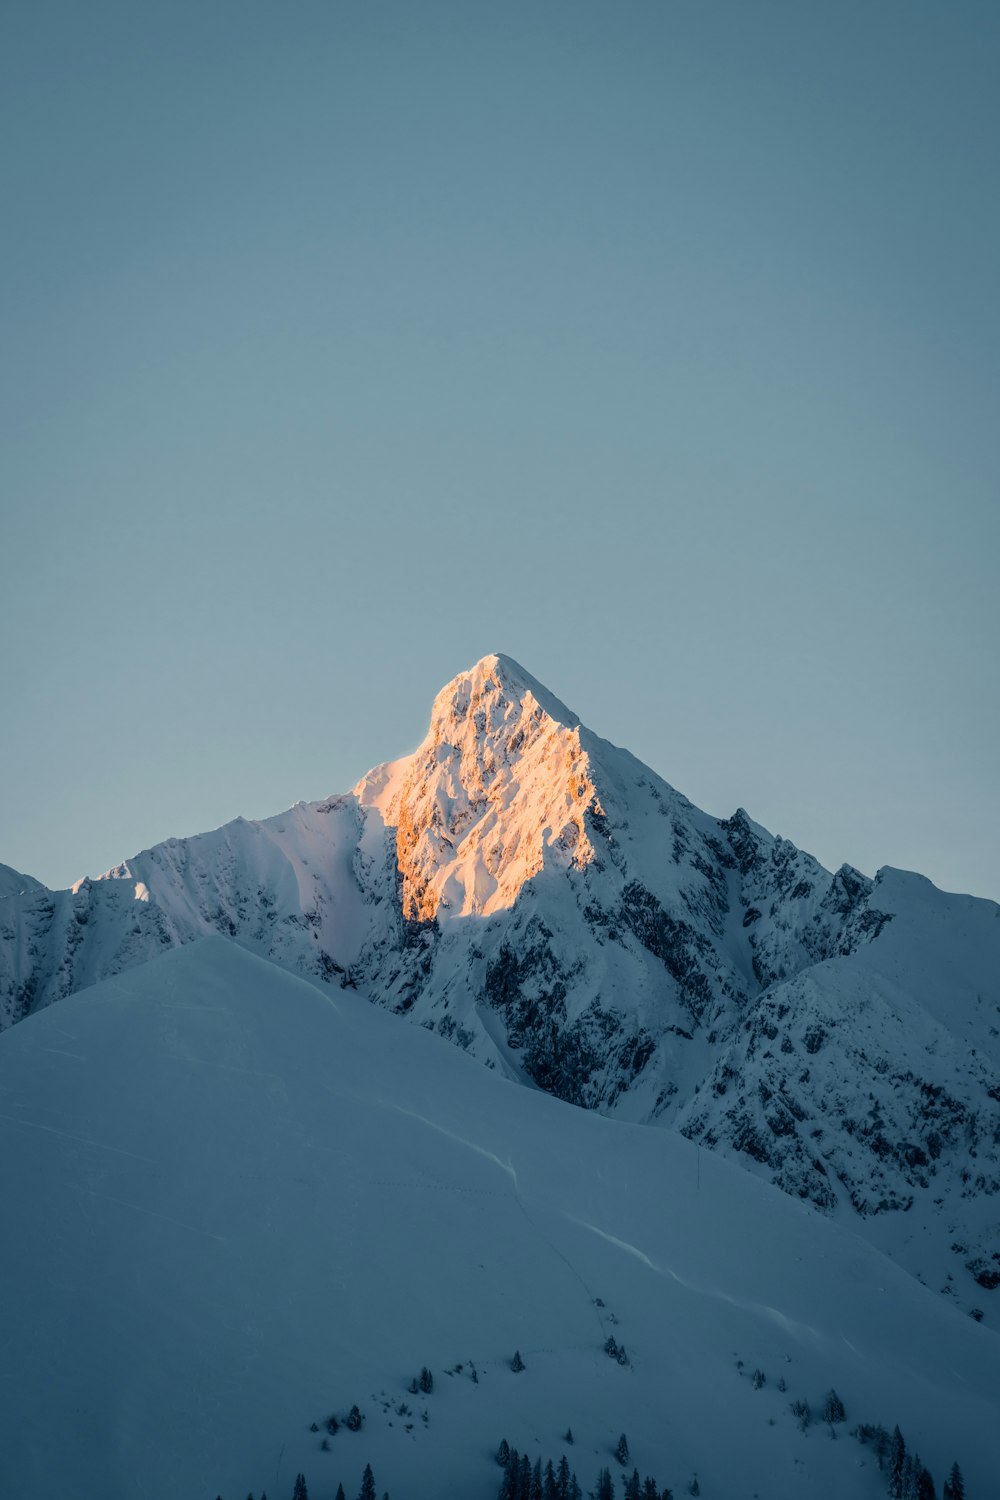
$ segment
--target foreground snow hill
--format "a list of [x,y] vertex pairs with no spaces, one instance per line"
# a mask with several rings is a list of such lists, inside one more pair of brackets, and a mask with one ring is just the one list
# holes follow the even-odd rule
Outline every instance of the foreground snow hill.
[[13,871],[0,872],[0,1020],[14,1021],[175,946],[220,932],[310,979],[356,992],[448,1038],[490,1068],[603,1114],[675,1128],[864,1233],[935,1290],[990,1323],[1000,1282],[1000,906],[940,892],[919,876],[884,868],[873,881],[846,864],[835,874],[740,811],[722,820],[704,813],[629,753],[598,737],[515,661],[494,654],[455,678],[436,697],[426,738],[411,756],[375,768],[348,794],[157,846],[70,891],[52,892]]
[[[873,1500],[887,1491],[872,1450],[848,1435],[856,1423],[896,1424],[940,1484],[957,1458],[973,1500],[993,1497],[1000,1466],[1000,1338],[928,1291],[853,1232],[678,1134],[602,1117],[492,1074],[440,1038],[386,1015],[349,990],[324,991],[218,937],[179,948],[30,1018],[0,1037],[0,1188],[6,1208],[0,1267],[5,1296],[0,1434],[5,1492],[17,1496],[100,1495],[105,1500],[243,1500],[249,1490],[285,1500],[301,1470],[314,1500],[331,1500],[339,1479],[356,1495],[365,1462],[394,1500],[492,1499],[502,1476],[493,1456],[501,1437],[534,1459],[567,1455],[587,1491],[604,1464],[622,1481],[612,1452],[624,1431],[636,1467],[683,1496],[695,1476],[705,1499]],[[806,1401],[815,1415],[831,1386],[845,1403],[846,1423],[800,1428],[789,1403]],[[430,1394],[408,1387],[425,1366],[434,1380]],[[342,1424],[355,1403],[364,1419],[359,1433]],[[604,1352],[609,1338],[627,1351],[625,1364]],[[342,1422],[323,1451],[326,1418]]]

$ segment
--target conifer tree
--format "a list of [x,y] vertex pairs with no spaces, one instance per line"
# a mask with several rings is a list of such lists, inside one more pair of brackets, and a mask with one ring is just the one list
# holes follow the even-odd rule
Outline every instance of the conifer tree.
[[632,1476],[626,1481],[624,1492],[624,1500],[642,1500],[640,1477],[637,1468],[633,1468]]
[[292,1500],[308,1500],[308,1494],[305,1477],[302,1473],[299,1473],[296,1478],[293,1491]]
[[897,1424],[894,1428],[890,1443],[889,1464],[888,1493],[892,1500],[902,1500],[903,1494],[904,1471],[907,1457],[905,1442]]
[[572,1429],[568,1427],[564,1436],[564,1441],[571,1446],[574,1442],[574,1439]]
[[525,1453],[521,1455],[519,1469],[518,1492],[518,1500],[529,1500],[531,1483],[531,1468],[529,1456]]
[[519,1494],[520,1457],[516,1448],[508,1450],[508,1460],[498,1494],[498,1500],[518,1500]]
[[559,1500],[557,1483],[553,1463],[549,1458],[544,1471],[543,1480],[543,1500]]
[[844,1422],[846,1418],[845,1408],[842,1401],[835,1390],[831,1388],[826,1395],[823,1408],[823,1418],[827,1423],[832,1424]]
[[345,1494],[342,1483],[338,1483],[338,1488],[336,1493],[335,1500],[346,1500]]
[[506,1468],[510,1460],[511,1452],[509,1445],[506,1438],[502,1438],[498,1448],[496,1457],[498,1464],[502,1467]]
[[926,1467],[921,1465],[916,1487],[916,1500],[937,1500],[935,1487],[931,1473]]
[[945,1482],[943,1489],[943,1500],[965,1500],[965,1494],[964,1481],[958,1463],[954,1462],[949,1478]]
[[557,1500],[569,1500],[570,1490],[570,1473],[568,1461],[564,1453],[558,1465],[557,1476]]
[[595,1500],[615,1500],[615,1493],[614,1484],[609,1469],[605,1467],[600,1470],[598,1475]]
[[642,1500],[660,1500],[660,1494],[655,1480],[652,1476],[647,1476],[644,1482],[642,1493]]
[[628,1464],[630,1454],[626,1434],[623,1432],[620,1436],[615,1451],[615,1456],[618,1463],[623,1467]]
[[366,1464],[362,1479],[361,1487],[358,1496],[358,1500],[377,1500],[375,1484],[372,1470],[370,1464]]
[[525,1370],[525,1365],[520,1354],[520,1350],[516,1350],[510,1365],[511,1370],[517,1373]]
[[430,1393],[433,1389],[433,1378],[431,1370],[425,1366],[422,1368],[419,1380],[419,1389],[425,1393]]
[[363,1423],[363,1417],[358,1407],[355,1403],[351,1408],[346,1421],[346,1425],[350,1431],[355,1432],[359,1431]]
[[543,1500],[543,1485],[541,1463],[540,1457],[536,1462],[531,1474],[531,1478],[529,1492],[529,1500]]

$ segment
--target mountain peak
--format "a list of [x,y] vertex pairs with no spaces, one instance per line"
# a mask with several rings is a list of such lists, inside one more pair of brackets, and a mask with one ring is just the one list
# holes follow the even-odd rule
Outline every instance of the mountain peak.
[[492,694],[506,704],[523,704],[529,696],[552,719],[568,728],[574,728],[580,723],[579,717],[513,658],[501,653],[491,653],[484,656],[470,668],[460,673],[442,688],[435,698],[432,714],[432,727],[443,719],[465,716],[470,702],[488,700]]

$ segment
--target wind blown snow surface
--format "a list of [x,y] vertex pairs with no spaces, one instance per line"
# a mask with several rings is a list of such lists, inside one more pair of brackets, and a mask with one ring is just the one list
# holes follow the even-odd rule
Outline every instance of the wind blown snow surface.
[[[315,1500],[356,1493],[366,1461],[393,1500],[492,1500],[501,1476],[493,1455],[502,1437],[534,1458],[567,1455],[587,1490],[625,1431],[634,1463],[682,1496],[696,1473],[705,1500],[868,1500],[886,1494],[873,1454],[847,1434],[857,1422],[897,1424],[940,1482],[957,1458],[973,1500],[994,1496],[999,1464],[1000,1338],[929,1291],[854,1232],[678,1134],[601,1116],[506,1080],[423,1028],[403,1025],[348,989],[322,990],[218,937],[186,945],[32,1016],[0,1037],[0,1180],[7,1212],[0,1257],[5,1297],[0,1425],[5,1493],[38,1499],[72,1493],[114,1500],[242,1500],[250,1490],[283,1500],[301,1470]],[[788,1403],[804,1399],[816,1410],[832,1386],[846,1404],[847,1424],[799,1429]],[[357,1404],[365,1418],[359,1433],[340,1428],[323,1452],[324,1422]],[[410,1379],[427,1365],[434,1391],[410,1394]],[[603,1352],[610,1337],[627,1349],[626,1365]]]

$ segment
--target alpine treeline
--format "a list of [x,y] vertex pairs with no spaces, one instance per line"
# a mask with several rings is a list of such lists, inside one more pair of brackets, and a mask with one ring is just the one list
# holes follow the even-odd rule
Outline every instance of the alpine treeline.
[[[496,1500],[583,1500],[583,1493],[575,1472],[571,1471],[565,1454],[555,1466],[550,1458],[544,1465],[539,1457],[532,1466],[529,1456],[509,1446],[506,1440],[502,1440],[497,1453],[497,1459],[504,1471]],[[673,1500],[672,1492],[666,1488],[661,1491],[655,1479],[649,1476],[642,1480],[637,1469],[633,1469],[632,1475],[624,1484],[623,1500]],[[610,1470],[606,1467],[600,1470],[592,1493],[595,1500],[615,1500],[615,1485]]]

